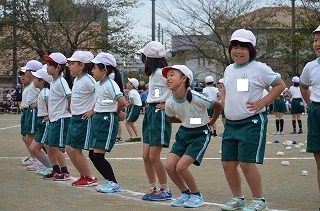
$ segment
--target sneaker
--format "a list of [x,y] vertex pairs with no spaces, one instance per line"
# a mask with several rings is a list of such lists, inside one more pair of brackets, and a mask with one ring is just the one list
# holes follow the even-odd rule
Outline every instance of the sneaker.
[[196,208],[204,205],[204,201],[202,195],[198,196],[200,195],[195,195],[191,194],[190,199],[183,203],[184,208],[185,207],[188,208]]
[[124,141],[126,142],[135,142],[134,138],[130,138],[126,140]]
[[221,207],[222,210],[227,211],[241,210],[246,207],[246,201],[234,196],[233,196],[230,201],[225,204],[224,203]]
[[155,187],[151,187],[148,191],[147,193],[142,196],[142,200],[148,200],[149,196],[150,196],[157,193],[157,188]]
[[284,132],[282,131],[280,131],[280,135],[284,135]]
[[139,136],[134,138],[135,140],[135,142],[140,142],[141,141],[141,137],[140,138]]
[[296,134],[296,133],[295,129],[294,131],[289,134]]
[[58,173],[51,171],[51,172],[45,175],[43,175],[43,179],[51,180],[54,176],[58,175]]
[[190,199],[191,195],[189,194],[182,193],[182,194],[179,198],[175,199],[172,200],[171,205],[175,207],[183,206],[184,204],[184,202],[188,201]]
[[93,178],[84,176],[82,179],[83,180],[81,180],[77,183],[76,184],[77,187],[88,187],[97,186],[98,184],[98,179],[94,177]]
[[252,202],[248,207],[243,209],[243,211],[266,211],[268,210],[267,203],[257,198],[253,198]]
[[37,169],[36,173],[42,175],[46,175],[52,172],[53,169],[51,168],[44,167],[46,168],[38,170]]
[[70,184],[73,186],[77,186],[77,184],[81,182],[84,178],[84,176],[82,175],[80,175],[80,178],[79,178]]
[[280,135],[280,131],[276,131],[271,134],[275,135]]
[[171,191],[166,190],[161,188],[162,189],[160,189],[154,194],[149,196],[148,199],[148,200],[153,201],[159,201],[170,200],[172,199],[172,195]]
[[30,171],[44,170],[45,168],[45,167],[40,161],[36,161],[34,164],[27,166],[27,170]]
[[105,184],[96,189],[99,192],[105,193],[109,193],[120,192],[121,190],[120,183],[118,183],[120,182],[116,183],[112,181],[108,181],[108,179]]
[[29,166],[33,164],[34,164],[35,160],[33,157],[27,157],[21,161],[23,166]]
[[115,143],[119,143],[123,141],[121,137],[117,137]]
[[299,130],[298,134],[303,134],[303,131],[301,130]]
[[55,181],[66,181],[71,179],[70,174],[68,173],[62,173],[54,175],[52,179]]

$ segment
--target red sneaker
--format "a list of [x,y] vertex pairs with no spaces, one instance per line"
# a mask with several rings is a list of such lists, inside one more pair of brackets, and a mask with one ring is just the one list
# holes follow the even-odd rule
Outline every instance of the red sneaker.
[[84,176],[82,175],[80,175],[80,178],[71,183],[73,184],[70,185],[74,186],[78,186],[76,185],[81,182],[84,178]]
[[77,183],[77,186],[82,187],[90,187],[98,185],[98,179],[94,177],[93,178],[84,176],[84,177],[81,181]]

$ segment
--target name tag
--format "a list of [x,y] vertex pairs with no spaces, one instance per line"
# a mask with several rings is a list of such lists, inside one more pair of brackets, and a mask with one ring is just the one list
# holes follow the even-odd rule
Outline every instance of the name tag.
[[155,97],[159,97],[160,93],[160,90],[157,88],[155,88],[154,92],[155,90]]
[[190,124],[192,124],[196,125],[201,124],[201,118],[190,118]]
[[249,84],[248,79],[237,79],[237,91],[248,91],[248,88]]

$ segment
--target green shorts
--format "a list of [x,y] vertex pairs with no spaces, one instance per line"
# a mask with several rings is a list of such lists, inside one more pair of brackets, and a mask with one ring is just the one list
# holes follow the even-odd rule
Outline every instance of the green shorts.
[[306,151],[308,152],[315,153],[319,153],[320,151],[320,143],[319,139],[320,135],[320,103],[318,103],[312,102],[308,107],[308,113],[307,126],[308,130],[307,137],[307,147]]
[[284,97],[282,96],[280,96],[279,99],[274,100],[273,105],[273,111],[275,112],[284,113],[288,110],[286,110],[285,100],[284,102]]
[[37,131],[35,136],[34,139],[35,142],[43,144],[47,143],[47,128],[49,124],[49,122],[45,122],[44,119],[44,117],[37,117]]
[[72,147],[72,148],[83,149],[88,150],[90,146],[92,138],[91,129],[92,120],[90,117],[87,121],[82,118],[83,115],[73,115],[70,120],[70,122],[68,128],[68,132],[67,136],[66,145],[68,145]]
[[20,126],[21,124],[20,129],[20,133],[22,136],[26,136],[26,119],[29,108],[24,108],[22,112],[22,114],[20,120]]
[[23,111],[23,113],[21,117],[21,135],[31,134],[35,134],[37,130],[37,108],[24,108]]
[[141,107],[136,105],[131,106],[130,108],[128,108],[126,116],[126,120],[129,122],[133,122],[137,121],[140,115]]
[[193,164],[197,166],[199,166],[200,165],[207,147],[210,142],[211,135],[209,126],[207,125],[204,126],[196,128],[187,128],[183,126],[180,126],[176,134],[175,141],[170,152],[177,155],[177,156],[182,157],[183,155],[187,155],[195,159],[194,163]]
[[49,123],[48,130],[48,135],[47,133],[48,139],[48,145],[51,147],[55,147],[64,148],[66,144],[66,140],[69,122],[70,122],[70,117],[66,118],[62,118],[56,121],[52,122]]
[[151,146],[161,145],[166,148],[168,148],[169,147],[172,129],[172,124],[168,119],[165,113],[165,109],[161,110],[156,109],[156,104],[149,104],[147,108],[144,116],[142,128],[143,138],[143,143],[148,144]]
[[304,106],[302,98],[294,98],[293,100],[292,98],[291,107],[291,114],[302,114],[304,111]]
[[118,131],[119,124],[119,120],[117,115],[116,114],[116,113],[111,112],[106,112],[104,113],[95,113],[92,118],[92,143],[91,148],[105,149],[106,151],[110,152],[112,149],[115,143]]
[[237,161],[249,163],[255,163],[262,164],[264,158],[266,139],[266,132],[268,120],[265,111],[242,120],[232,121],[227,119],[226,121],[223,139],[222,140],[222,161]]

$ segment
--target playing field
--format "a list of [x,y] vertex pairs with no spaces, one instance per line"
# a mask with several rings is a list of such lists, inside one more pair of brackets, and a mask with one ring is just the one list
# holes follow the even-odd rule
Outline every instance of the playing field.
[[[114,169],[115,174],[123,189],[122,192],[107,194],[97,193],[94,187],[71,187],[71,182],[79,176],[67,156],[68,168],[72,177],[72,181],[60,182],[43,180],[41,176],[29,171],[21,165],[21,160],[28,155],[24,144],[21,140],[19,123],[20,115],[14,114],[0,114],[0,185],[0,210],[132,210],[180,210],[185,208],[172,208],[169,201],[159,202],[142,201],[141,197],[148,188],[148,184],[141,157],[142,151],[142,143],[125,143],[117,144],[110,153],[106,155]],[[300,153],[300,149],[305,149],[306,145],[297,150],[293,144],[292,150],[285,150],[282,142],[288,140],[305,144],[307,134],[297,135],[289,135],[292,129],[291,122],[291,115],[285,115],[285,135],[278,136],[270,135],[275,129],[274,115],[269,115],[269,121],[267,141],[272,143],[267,145],[264,165],[259,165],[262,174],[264,194],[270,210],[319,210],[320,203],[319,192],[316,181],[316,168],[312,153]],[[230,199],[231,194],[222,169],[219,152],[221,144],[221,138],[212,138],[204,159],[200,167],[192,166],[191,170],[196,178],[199,188],[205,199],[205,206],[196,209],[198,210],[220,210],[220,205]],[[243,188],[248,203],[251,199],[251,192],[243,178]],[[169,179],[170,188],[173,192],[174,197],[180,197],[179,191]],[[95,175],[101,184],[104,180],[91,164]],[[141,115],[136,125],[141,130],[143,115]],[[164,148],[162,156],[164,163],[169,150]],[[306,122],[307,116],[302,116],[304,133],[306,131]],[[174,123],[172,137],[172,141],[179,125]],[[223,128],[219,118],[217,128],[220,134]],[[129,138],[123,123],[123,139]],[[290,166],[282,166],[280,161],[289,161]],[[277,151],[283,151],[285,156],[276,156]],[[300,175],[303,170],[308,171],[308,176]],[[273,143],[276,138],[280,143]]]

